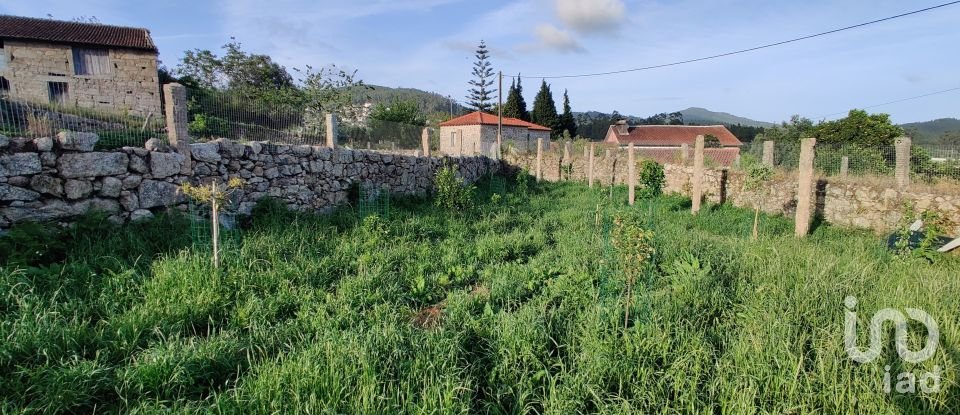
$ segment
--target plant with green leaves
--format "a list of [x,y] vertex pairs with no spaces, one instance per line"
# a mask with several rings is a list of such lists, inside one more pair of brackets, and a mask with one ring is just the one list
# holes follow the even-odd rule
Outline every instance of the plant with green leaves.
[[759,226],[761,203],[762,197],[758,193],[767,182],[773,178],[774,172],[772,168],[751,155],[747,154],[741,157],[741,168],[743,172],[743,192],[753,192],[754,216],[751,238],[756,241],[759,236]]
[[662,165],[652,160],[645,159],[640,162],[638,181],[641,187],[638,195],[640,198],[647,199],[659,196],[661,195],[665,180],[665,173]]
[[434,182],[436,195],[435,196],[435,205],[444,209],[450,212],[463,212],[473,207],[473,194],[475,190],[475,186],[466,184],[461,178],[457,177],[456,166],[451,164],[446,164],[438,169],[435,175]]
[[653,232],[640,225],[642,219],[635,211],[628,214],[619,214],[614,217],[611,235],[611,241],[618,253],[620,262],[623,268],[626,279],[625,285],[626,297],[624,309],[624,329],[628,328],[630,310],[632,306],[633,288],[637,277],[649,265],[649,261],[655,253],[653,245]]
[[207,185],[195,186],[189,183],[185,183],[180,187],[180,191],[184,194],[198,202],[204,204],[209,204],[211,209],[211,221],[212,261],[215,268],[219,268],[220,264],[219,247],[220,230],[219,225],[220,208],[226,203],[231,195],[242,187],[244,183],[242,179],[235,177],[229,180],[225,185],[214,181]]

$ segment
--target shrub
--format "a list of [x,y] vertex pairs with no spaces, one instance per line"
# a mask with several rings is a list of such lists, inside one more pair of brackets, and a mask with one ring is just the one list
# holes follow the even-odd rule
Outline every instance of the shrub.
[[192,121],[188,124],[188,130],[189,134],[200,137],[221,137],[229,135],[230,127],[227,121],[221,118],[200,113],[202,114],[195,114]]
[[472,197],[475,187],[466,185],[463,180],[456,176],[456,170],[454,166],[448,164],[438,169],[435,178],[436,197],[435,202],[436,206],[440,207],[448,211],[462,211],[472,209]]
[[663,166],[651,160],[642,160],[638,180],[641,186],[639,194],[640,198],[651,198],[661,195],[665,179]]

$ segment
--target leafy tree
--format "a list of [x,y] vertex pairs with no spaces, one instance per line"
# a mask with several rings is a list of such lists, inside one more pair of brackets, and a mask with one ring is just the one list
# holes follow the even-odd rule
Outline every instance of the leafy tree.
[[517,78],[511,85],[508,95],[507,100],[504,105],[503,112],[503,116],[515,118],[526,121],[530,121],[531,117],[522,94],[522,80],[518,74]]
[[572,111],[569,100],[568,91],[565,89],[563,97],[563,113],[560,115],[558,123],[559,124],[558,129],[561,133],[566,133],[572,136],[576,136],[577,132],[577,126]]
[[557,131],[559,123],[556,106],[550,87],[544,80],[533,104],[532,118],[532,122],[552,129],[552,137],[556,139],[562,132]]
[[370,114],[370,118],[378,120],[411,125],[422,126],[426,125],[426,120],[424,115],[417,104],[413,101],[407,101],[396,99],[388,105],[381,102],[375,105]]
[[185,53],[176,69],[176,75],[182,78],[187,78],[200,87],[212,89],[244,89],[250,91],[258,91],[266,89],[280,89],[293,87],[293,78],[284,67],[276,63],[267,55],[251,54],[242,50],[242,45],[233,38],[229,42],[221,47],[225,52],[222,58],[209,50],[196,49]]
[[491,96],[497,89],[489,89],[494,83],[493,79],[494,75],[489,59],[489,52],[484,41],[481,41],[475,53],[476,59],[472,73],[475,79],[469,81],[469,85],[472,86],[467,97],[469,106],[476,110],[487,112],[493,107],[491,100]]
[[798,142],[801,138],[812,137],[815,133],[815,124],[809,119],[794,115],[789,122],[784,122],[780,125],[767,128],[762,135],[758,135],[757,139],[761,141],[766,140]]
[[704,138],[704,147],[707,148],[717,148],[721,147],[721,143],[718,137],[715,136],[710,134],[707,134]]
[[869,114],[865,111],[854,109],[849,112],[847,117],[837,120],[820,123],[815,129],[815,135],[820,143],[855,144],[869,146],[893,145],[894,139],[905,134],[903,128],[892,124],[888,114]]
[[357,71],[349,72],[334,65],[330,65],[316,70],[309,65],[303,70],[296,70],[304,76],[301,80],[303,97],[303,104],[306,113],[304,123],[307,129],[315,133],[322,131],[324,114],[333,113],[347,119],[356,119],[359,111],[358,107],[353,104],[353,97],[356,91],[369,89],[364,82],[356,78]]

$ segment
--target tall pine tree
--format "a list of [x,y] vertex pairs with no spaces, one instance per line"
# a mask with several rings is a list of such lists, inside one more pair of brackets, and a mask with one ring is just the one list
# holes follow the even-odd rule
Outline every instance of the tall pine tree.
[[565,131],[572,137],[577,136],[577,128],[576,121],[572,113],[567,90],[565,89],[563,99],[563,112],[559,119],[559,125],[558,129],[561,134]]
[[489,52],[483,40],[482,39],[475,53],[476,60],[472,73],[475,79],[468,81],[472,87],[469,91],[467,98],[469,106],[476,110],[485,112],[490,111],[494,107],[491,96],[497,89],[488,89],[494,84],[494,74],[489,59]]
[[556,131],[558,127],[559,123],[556,107],[549,85],[544,80],[533,104],[532,118],[531,122],[553,129],[552,137],[555,138],[558,136]]
[[522,87],[518,87],[517,81],[515,79],[511,84],[507,98],[503,108],[503,116],[529,121],[529,114],[526,109],[526,105],[521,94]]

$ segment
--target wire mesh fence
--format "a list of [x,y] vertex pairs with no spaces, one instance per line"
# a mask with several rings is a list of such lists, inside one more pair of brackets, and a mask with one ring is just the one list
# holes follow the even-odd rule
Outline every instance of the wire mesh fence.
[[41,102],[35,99],[11,94],[0,95],[0,134],[10,137],[36,138],[53,136],[63,131],[94,133],[98,135],[97,149],[111,149],[126,146],[143,146],[148,139],[156,138],[166,143],[167,139],[164,117],[158,108],[156,113],[150,112],[143,116],[133,115],[128,110],[108,106],[86,107],[73,104],[59,96],[53,97],[47,102]]

